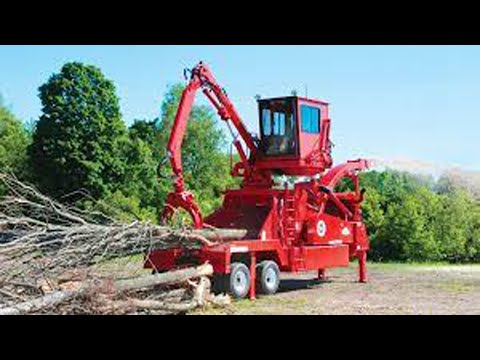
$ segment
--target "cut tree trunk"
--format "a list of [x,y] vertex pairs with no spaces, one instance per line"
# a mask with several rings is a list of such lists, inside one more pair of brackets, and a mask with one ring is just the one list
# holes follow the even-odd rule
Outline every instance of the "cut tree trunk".
[[213,267],[209,264],[205,264],[195,268],[190,268],[163,273],[143,276],[131,279],[121,280],[115,282],[115,289],[120,292],[121,292],[161,285],[166,285],[177,284],[188,280],[205,276],[209,276],[213,274]]
[[61,303],[71,299],[78,296],[82,294],[85,289],[79,289],[81,290],[69,291],[57,291],[37,299],[18,304],[10,307],[0,309],[0,315],[19,315],[23,314],[32,313]]
[[[195,268],[190,268],[158,274],[143,276],[131,279],[119,280],[114,283],[112,288],[113,292],[118,293],[156,286],[161,286],[178,284],[192,279],[213,275],[213,267],[209,264],[205,264]],[[66,301],[77,297],[84,294],[89,290],[94,289],[90,284],[82,284],[77,290],[57,291],[34,300],[18,304],[10,307],[0,308],[0,315],[17,315],[36,312],[46,308],[55,306]]]
[[[203,229],[195,229],[185,232],[186,236],[193,237],[198,236],[206,239],[212,241],[218,241],[239,240],[245,237],[248,231],[244,229],[236,229],[214,228],[205,228]],[[155,238],[155,236],[162,236],[167,233],[171,232],[171,229],[166,227],[156,227],[152,234]]]
[[248,231],[244,229],[234,229],[216,228],[214,229],[198,229],[192,230],[192,234],[202,236],[210,240],[215,241],[239,240],[245,237]]

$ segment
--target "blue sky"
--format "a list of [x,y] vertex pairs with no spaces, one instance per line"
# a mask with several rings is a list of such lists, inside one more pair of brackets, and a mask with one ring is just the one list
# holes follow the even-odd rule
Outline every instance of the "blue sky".
[[5,102],[17,116],[26,121],[36,119],[40,113],[40,104],[36,89],[67,61],[80,61],[99,66],[107,77],[115,81],[125,121],[129,123],[135,118],[153,118],[158,116],[161,102],[168,84],[183,80],[183,67],[193,67],[200,59],[209,63],[218,80],[226,89],[250,129],[257,128],[256,94],[266,97],[289,95],[294,88],[303,96],[307,85],[309,96],[331,102],[332,131],[331,138],[335,144],[334,157],[336,162],[358,157],[391,158],[403,158],[480,170],[480,46],[214,46],[2,46],[0,48],[0,90]]

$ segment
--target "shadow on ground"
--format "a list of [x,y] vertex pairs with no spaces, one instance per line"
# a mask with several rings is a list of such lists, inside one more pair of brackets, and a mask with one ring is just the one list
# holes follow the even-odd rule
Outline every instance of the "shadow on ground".
[[279,288],[278,293],[285,293],[300,290],[305,290],[315,288],[321,288],[322,286],[331,282],[331,280],[306,279],[282,279]]

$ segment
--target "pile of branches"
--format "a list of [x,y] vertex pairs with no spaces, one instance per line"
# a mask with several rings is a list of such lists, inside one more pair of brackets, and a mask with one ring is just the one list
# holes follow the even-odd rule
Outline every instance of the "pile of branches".
[[[220,230],[195,230],[183,229],[175,230],[165,227],[136,221],[129,224],[120,223],[100,213],[84,211],[72,206],[61,204],[42,194],[34,188],[21,182],[9,175],[0,174],[0,180],[8,190],[7,195],[0,198],[0,314],[49,313],[154,313],[182,313],[210,303],[223,304],[228,303],[228,297],[215,297],[211,294],[209,277],[213,271],[209,264],[160,274],[146,274],[143,269],[134,274],[116,274],[102,269],[102,265],[125,259],[128,263],[133,255],[142,254],[155,249],[164,249],[180,246],[193,249],[227,240],[231,237],[241,237],[243,233],[233,230],[224,235]],[[141,265],[137,256],[136,263],[140,269]],[[123,264],[121,268],[128,268],[127,264]]]

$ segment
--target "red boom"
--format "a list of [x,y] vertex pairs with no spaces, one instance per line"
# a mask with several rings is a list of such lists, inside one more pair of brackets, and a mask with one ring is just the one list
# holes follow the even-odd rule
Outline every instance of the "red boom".
[[[228,97],[224,91],[218,84],[210,71],[206,65],[201,62],[191,71],[191,77],[189,83],[183,92],[177,113],[174,122],[168,145],[168,155],[171,163],[172,169],[176,177],[174,184],[175,191],[168,195],[167,202],[163,217],[167,218],[171,216],[177,207],[183,208],[191,214],[196,228],[201,228],[203,225],[203,219],[199,208],[190,192],[186,191],[183,178],[183,171],[181,155],[181,148],[187,125],[188,119],[190,114],[197,90],[203,87],[203,92],[214,106],[222,120],[232,122],[250,151],[251,156],[255,157],[257,148],[253,140]],[[241,144],[237,141],[236,146],[246,167],[246,160],[247,161],[245,153],[241,147]]]

